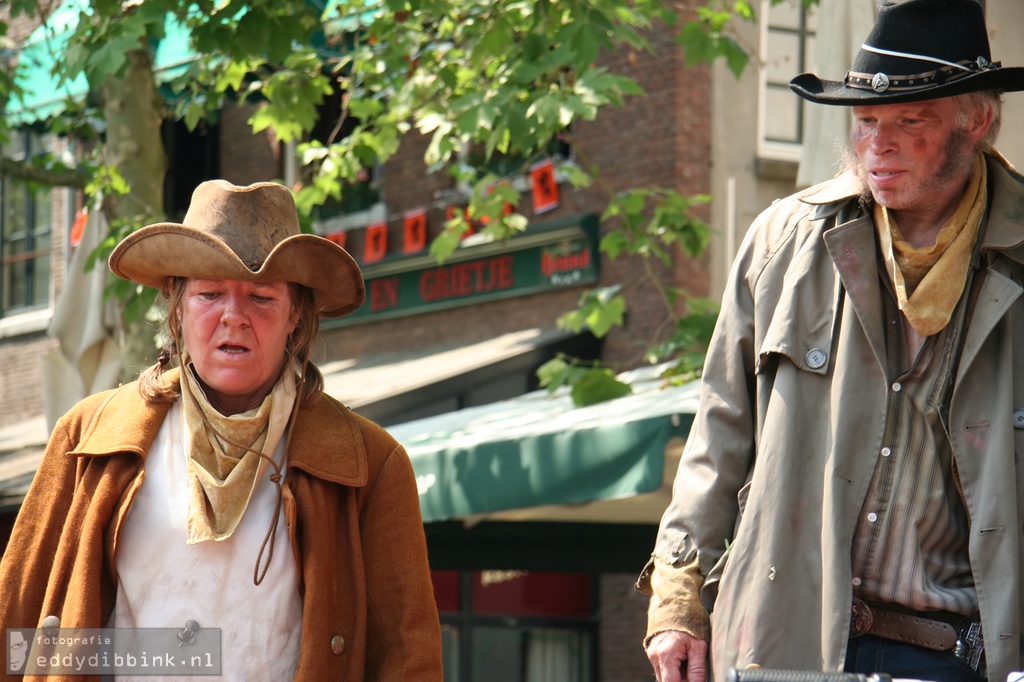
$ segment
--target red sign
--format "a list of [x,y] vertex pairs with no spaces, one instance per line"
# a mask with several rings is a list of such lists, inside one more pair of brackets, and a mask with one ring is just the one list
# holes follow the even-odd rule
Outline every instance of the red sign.
[[[510,216],[513,212],[513,208],[512,204],[506,202],[503,206],[503,210],[502,212],[504,216]],[[486,215],[480,217],[480,223],[483,225],[487,225],[490,221],[490,217]],[[493,185],[487,191],[488,195],[493,194],[494,190],[497,185]]]
[[461,240],[466,238],[474,233],[474,226],[472,221],[470,220],[468,207],[449,205],[446,208],[446,222],[449,222],[455,218],[457,213],[461,211],[463,218],[469,227],[461,236]]
[[559,207],[559,191],[554,172],[554,165],[552,161],[548,160],[534,165],[530,171],[533,205],[533,210],[535,214],[543,213]]
[[371,225],[367,228],[365,245],[364,250],[364,263],[373,263],[382,259],[385,255],[387,251],[387,224],[382,222]]
[[326,237],[327,239],[337,244],[343,248],[345,248],[347,232],[343,231],[327,234]]
[[404,221],[404,230],[403,253],[408,254],[416,253],[423,250],[426,246],[427,236],[427,225],[426,214],[424,210],[417,210],[405,214]]
[[88,216],[88,208],[84,207],[78,211],[70,233],[70,245],[73,247],[77,247],[80,243],[82,239],[86,225]]

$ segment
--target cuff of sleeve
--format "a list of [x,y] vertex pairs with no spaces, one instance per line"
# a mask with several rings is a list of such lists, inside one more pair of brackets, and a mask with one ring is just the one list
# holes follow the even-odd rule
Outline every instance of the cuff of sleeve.
[[702,640],[710,641],[710,615],[701,602],[699,592],[705,578],[700,571],[697,556],[693,560],[679,566],[667,565],[654,558],[650,573],[651,600],[649,608],[647,633],[644,640],[645,649],[653,637],[665,631],[680,631]]

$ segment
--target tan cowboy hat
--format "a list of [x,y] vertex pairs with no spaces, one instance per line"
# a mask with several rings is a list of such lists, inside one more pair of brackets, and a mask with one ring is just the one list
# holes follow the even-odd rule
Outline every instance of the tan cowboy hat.
[[195,190],[183,223],[162,222],[143,227],[122,240],[109,256],[109,268],[119,277],[150,287],[162,288],[169,277],[236,280],[252,282],[286,281],[300,284],[313,289],[320,316],[330,318],[341,317],[358,309],[365,301],[365,288],[361,272],[352,257],[337,244],[319,236],[301,233],[293,196],[288,188],[276,183],[265,182],[244,186],[236,186],[224,180],[202,182]]

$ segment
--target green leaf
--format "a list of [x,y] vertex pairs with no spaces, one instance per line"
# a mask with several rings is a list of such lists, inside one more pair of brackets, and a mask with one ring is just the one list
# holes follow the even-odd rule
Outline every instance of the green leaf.
[[602,338],[615,326],[622,326],[624,322],[624,315],[626,308],[626,303],[624,297],[616,296],[606,301],[603,301],[598,305],[587,315],[586,320],[591,331],[597,338]]
[[732,37],[725,37],[720,41],[719,48],[726,61],[727,66],[736,79],[739,80],[749,61],[749,56],[737,42]]
[[560,355],[546,362],[539,367],[536,372],[540,387],[547,388],[549,393],[552,393],[569,382],[571,366]]
[[571,391],[572,400],[577,407],[582,407],[596,404],[631,394],[633,389],[630,385],[619,380],[612,371],[606,368],[595,367],[588,370],[573,383]]
[[603,236],[600,242],[599,250],[608,255],[610,259],[615,260],[624,252],[628,250],[629,246],[629,238],[623,231],[612,231]]

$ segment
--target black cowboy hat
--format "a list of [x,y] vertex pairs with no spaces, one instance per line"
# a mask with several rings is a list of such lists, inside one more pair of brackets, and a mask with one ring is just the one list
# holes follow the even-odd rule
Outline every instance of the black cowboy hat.
[[992,62],[982,8],[977,0],[907,0],[897,3],[886,0],[880,3],[877,22],[856,56],[852,67],[843,82],[823,80],[811,73],[800,74],[790,82],[790,87],[797,95],[816,103],[838,105],[884,104],[925,100],[984,90],[1015,91],[1024,89],[1024,67],[1003,68],[999,62]]

